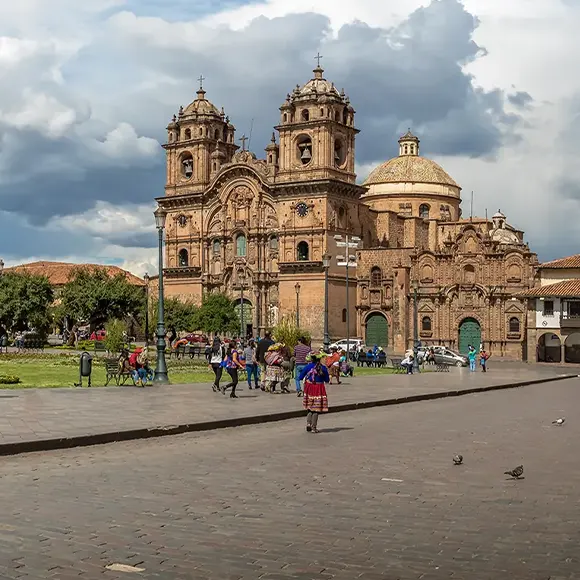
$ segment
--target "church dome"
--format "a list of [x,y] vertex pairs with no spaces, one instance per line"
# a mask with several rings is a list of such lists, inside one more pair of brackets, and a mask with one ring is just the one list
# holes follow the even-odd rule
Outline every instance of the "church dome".
[[374,169],[363,184],[366,186],[393,183],[421,183],[434,184],[459,188],[461,187],[435,162],[426,158],[419,156],[419,147],[420,141],[410,130],[398,140],[400,149],[399,156],[385,162]]
[[221,117],[221,114],[215,105],[205,98],[206,92],[202,89],[197,90],[197,98],[183,110],[183,115],[188,116],[207,115]]
[[318,67],[313,70],[315,76],[299,89],[299,96],[326,95],[340,98],[340,94],[333,83],[324,78],[323,75],[324,70],[320,67]]
[[420,156],[404,155],[389,160],[375,168],[364,183],[366,186],[374,184],[393,183],[429,183],[459,187],[459,185],[435,162]]

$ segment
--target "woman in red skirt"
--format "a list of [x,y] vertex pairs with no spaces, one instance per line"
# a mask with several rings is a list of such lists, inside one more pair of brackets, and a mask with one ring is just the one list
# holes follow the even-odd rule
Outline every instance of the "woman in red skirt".
[[310,357],[311,362],[303,368],[298,378],[304,381],[304,387],[303,406],[307,411],[307,424],[306,428],[307,432],[319,433],[317,427],[319,414],[328,412],[328,401],[325,383],[329,383],[330,378],[327,367],[322,364],[321,359],[326,355],[311,354]]

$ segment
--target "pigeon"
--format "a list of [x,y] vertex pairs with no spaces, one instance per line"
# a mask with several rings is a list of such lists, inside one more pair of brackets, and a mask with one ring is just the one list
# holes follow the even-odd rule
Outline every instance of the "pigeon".
[[509,471],[505,471],[504,474],[508,475],[515,479],[519,479],[522,475],[524,470],[522,465],[520,465]]
[[456,465],[458,465],[462,464],[463,460],[463,456],[460,454],[456,454],[458,455],[454,455],[453,459],[453,463]]
[[565,420],[564,416],[554,421],[552,421],[552,424],[559,425],[557,426],[561,426],[564,424]]

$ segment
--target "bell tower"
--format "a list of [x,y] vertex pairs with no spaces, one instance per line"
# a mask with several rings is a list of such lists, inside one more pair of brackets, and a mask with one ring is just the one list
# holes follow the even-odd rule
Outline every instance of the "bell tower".
[[197,98],[185,108],[180,107],[178,115],[174,115],[172,120],[167,127],[168,142],[163,146],[167,154],[167,173],[166,194],[200,193],[205,189],[222,164],[229,162],[238,147],[234,142],[235,128],[230,122],[223,109],[219,111],[205,96],[206,92],[203,88],[204,77],[200,76]]
[[317,55],[318,66],[313,70],[314,77],[301,88],[298,84],[280,108],[281,115],[280,123],[276,128],[280,136],[277,178],[281,181],[294,181],[300,179],[335,179],[355,183],[355,135],[359,132],[354,125],[355,112],[343,90],[339,92],[333,84],[324,78],[324,71],[320,65],[321,56]]

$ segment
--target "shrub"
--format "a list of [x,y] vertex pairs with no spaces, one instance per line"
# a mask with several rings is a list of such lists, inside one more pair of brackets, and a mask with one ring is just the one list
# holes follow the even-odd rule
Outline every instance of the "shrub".
[[105,325],[106,334],[104,342],[106,349],[111,353],[115,353],[120,352],[124,344],[124,334],[126,327],[125,323],[120,320],[113,320]]
[[297,345],[299,337],[305,337],[308,343],[309,341],[310,343],[311,337],[309,332],[301,329],[296,325],[294,316],[290,315],[282,318],[273,330],[273,335],[276,341],[284,343],[291,350]]
[[15,384],[19,384],[21,381],[19,377],[12,375],[3,375],[5,376],[0,376],[0,384],[8,385]]

